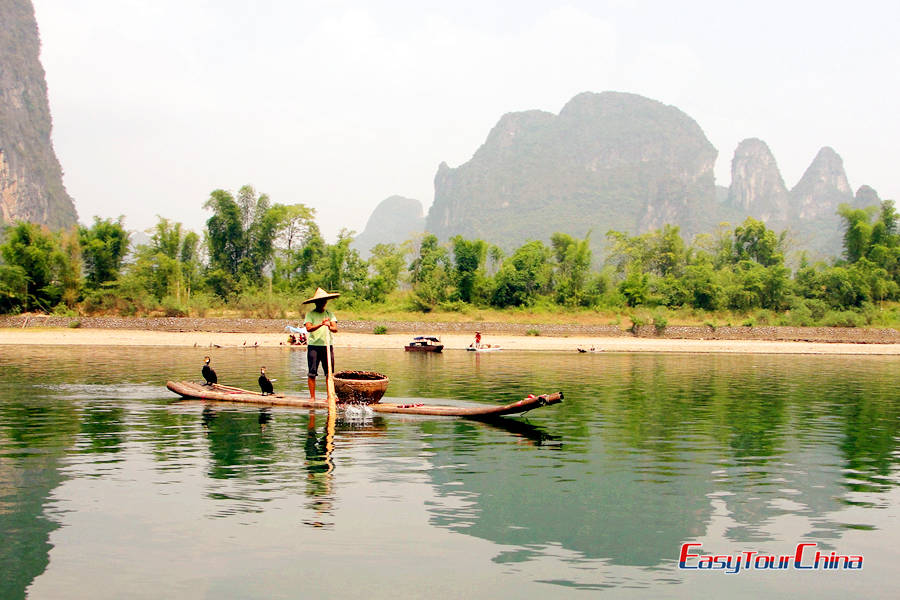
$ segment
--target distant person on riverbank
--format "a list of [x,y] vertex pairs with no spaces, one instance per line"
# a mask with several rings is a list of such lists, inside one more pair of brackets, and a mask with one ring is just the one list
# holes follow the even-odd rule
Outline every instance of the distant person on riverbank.
[[315,400],[316,380],[319,365],[322,365],[324,375],[328,377],[334,367],[333,362],[328,360],[328,347],[333,346],[332,335],[337,332],[337,320],[334,314],[326,308],[327,301],[340,295],[339,293],[329,293],[321,288],[317,288],[314,295],[302,304],[314,304],[314,309],[307,312],[304,318],[304,326],[308,333],[307,357],[308,365],[308,387],[311,400]]

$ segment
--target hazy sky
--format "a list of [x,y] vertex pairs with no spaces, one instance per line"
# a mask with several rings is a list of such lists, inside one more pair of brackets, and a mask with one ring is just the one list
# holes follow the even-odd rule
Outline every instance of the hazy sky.
[[447,1],[155,0],[33,0],[42,39],[42,62],[47,73],[55,147],[82,222],[124,214],[129,229],[149,229],[160,215],[200,231],[209,215],[201,206],[215,188],[234,190],[248,183],[281,204],[304,203],[317,209],[319,225],[330,240],[342,226],[361,232],[374,206],[394,193],[420,200],[427,210],[433,199],[433,177],[441,160],[455,168],[469,159],[504,113],[534,108],[557,113],[577,92],[614,90],[637,93],[678,107],[696,120],[718,151],[717,184],[729,185],[732,152],[743,138],[758,137],[769,143],[789,188],[795,185],[821,146],[830,145],[843,157],[852,188],[871,184],[883,198],[900,199],[900,171],[894,149],[900,136],[897,108],[900,89],[900,4],[892,2],[731,2],[611,0],[561,2],[460,0]]

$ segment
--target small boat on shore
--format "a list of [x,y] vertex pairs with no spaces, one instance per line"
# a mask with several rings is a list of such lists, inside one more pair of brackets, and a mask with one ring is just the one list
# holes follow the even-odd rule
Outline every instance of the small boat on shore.
[[[519,401],[503,405],[469,405],[465,406],[429,405],[422,403],[403,404],[375,402],[367,405],[374,413],[385,413],[415,415],[452,416],[487,421],[504,416],[519,414],[538,408],[562,402],[564,396],[562,392],[536,396],[532,394]],[[261,393],[221,384],[206,385],[188,381],[167,381],[167,388],[183,398],[234,403],[277,406],[288,406],[326,410],[329,404],[324,398],[313,401],[308,398],[278,394],[263,396]]]
[[467,351],[480,352],[493,352],[502,350],[502,346],[495,344],[471,344],[467,347]]
[[417,352],[440,353],[444,347],[439,338],[432,336],[415,336],[411,343],[405,346],[405,351]]

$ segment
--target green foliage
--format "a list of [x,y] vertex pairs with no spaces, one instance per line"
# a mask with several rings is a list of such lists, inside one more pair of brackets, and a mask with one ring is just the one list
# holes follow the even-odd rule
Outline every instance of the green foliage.
[[540,336],[540,331],[537,329],[531,328],[533,329],[530,329],[526,330],[526,335],[529,336]]
[[211,270],[224,272],[234,281],[245,279],[252,282],[261,280],[264,268],[273,260],[275,239],[284,228],[287,216],[284,207],[280,205],[272,206],[267,195],[263,194],[258,196],[251,186],[245,185],[238,192],[237,198],[227,191],[219,189],[212,192],[204,207],[214,213],[207,221],[207,242]]
[[5,263],[0,270],[0,301],[6,310],[12,312],[27,311],[35,309],[48,312],[63,299],[66,288],[66,278],[72,271],[72,258],[62,247],[60,234],[53,234],[47,229],[31,223],[20,222],[5,230],[5,241],[0,247],[0,255]]
[[373,334],[378,335],[382,335],[387,334],[387,327],[383,325],[378,325],[373,328]]
[[439,245],[437,237],[432,234],[426,234],[421,241],[419,249],[418,257],[413,260],[409,268],[411,281],[413,285],[413,296],[411,300],[412,307],[416,310],[427,312],[448,299],[451,282],[451,264],[449,254],[446,249]]
[[29,279],[24,268],[18,265],[0,265],[0,312],[7,314],[17,314],[26,308],[26,300],[28,296],[27,292]]
[[461,301],[469,303],[473,301],[476,282],[479,276],[483,276],[483,269],[487,254],[488,245],[482,240],[469,241],[457,234],[451,241],[455,265],[455,282],[458,296]]
[[367,287],[368,265],[361,258],[358,251],[350,247],[352,240],[352,232],[342,228],[334,245],[325,245],[309,276],[311,288],[321,287],[330,291],[335,291],[360,297],[367,297]]
[[399,283],[401,272],[405,265],[406,250],[398,247],[394,244],[378,244],[372,248],[368,264],[368,268],[370,275],[366,283],[365,299],[374,302],[384,302],[389,294],[395,291]]
[[865,256],[871,242],[873,228],[870,222],[872,217],[877,209],[873,207],[868,207],[864,209],[855,209],[845,204],[839,206],[838,212],[845,224],[844,243],[844,254],[848,261],[852,263]]
[[637,333],[638,328],[648,324],[650,319],[649,317],[643,314],[639,314],[635,312],[630,314],[629,317],[632,323],[631,327],[628,329],[633,333]]
[[631,307],[637,306],[645,303],[648,299],[650,295],[650,290],[649,286],[650,278],[650,274],[636,270],[631,270],[623,281],[619,284],[619,290],[625,299],[627,305]]
[[634,236],[614,231],[608,232],[609,256],[601,271],[591,271],[590,232],[582,240],[557,231],[546,246],[542,241],[529,241],[508,254],[482,240],[456,236],[444,245],[432,234],[401,244],[378,244],[365,262],[351,246],[353,232],[342,230],[333,244],[325,243],[311,209],[302,204],[282,207],[245,185],[236,196],[217,189],[204,205],[214,213],[207,222],[204,253],[199,234],[184,230],[182,225],[160,217],[148,244],[137,247],[131,264],[123,264],[129,241],[121,221],[95,220],[92,226],[54,233],[23,222],[7,228],[0,252],[0,312],[13,313],[36,309],[65,315],[98,314],[188,316],[224,308],[248,316],[282,318],[298,310],[297,301],[318,287],[341,292],[340,307],[363,311],[383,311],[387,304],[422,312],[437,310],[482,319],[487,306],[533,314],[573,313],[585,308],[621,314],[626,307],[634,309],[633,328],[650,323],[661,333],[675,314],[703,321],[707,311],[734,311],[715,320],[741,320],[748,325],[894,325],[900,321],[900,309],[891,303],[900,300],[900,238],[895,204],[887,201],[878,209],[861,210],[843,206],[838,210],[845,226],[843,259],[812,264],[804,254],[793,277],[785,262],[787,232],[777,234],[752,217],[732,229],[727,223],[687,244],[673,225]]
[[508,258],[504,261],[495,278],[496,284],[491,302],[493,306],[501,307],[512,306],[528,306],[534,303],[538,295],[549,291],[551,281],[552,269],[550,263],[550,250],[541,241],[533,241],[527,243],[519,248]]
[[290,296],[274,293],[257,289],[243,291],[235,300],[230,303],[233,308],[237,309],[243,318],[254,317],[272,319],[282,319],[286,318],[288,310],[296,305],[296,299]]
[[820,322],[821,326],[842,327],[862,327],[867,324],[865,317],[857,312],[848,310],[841,311],[830,311],[824,315]]
[[729,262],[736,263],[744,261],[752,261],[764,267],[768,267],[782,265],[784,261],[783,249],[785,237],[784,233],[778,237],[761,222],[749,216],[743,224],[735,228],[733,235],[732,254]]
[[653,324],[658,334],[660,334],[664,331],[668,324],[668,318],[664,310],[659,310],[654,313],[652,318]]
[[85,284],[87,288],[93,290],[98,288],[105,283],[114,282],[118,277],[129,246],[129,235],[123,225],[124,217],[120,216],[116,222],[106,219],[94,218],[94,223],[90,228],[84,227],[79,227],[79,239],[85,274]]
[[592,257],[592,252],[590,248],[590,232],[582,241],[563,233],[555,233],[551,238],[551,244],[556,269],[555,278],[556,300],[560,305],[579,306],[588,306],[593,298],[588,289],[589,273]]
[[87,292],[81,305],[83,313],[87,315],[117,315],[128,316],[145,315],[157,307],[158,303],[155,298],[144,290],[134,278],[124,277],[118,281],[104,284],[98,288]]
[[[183,232],[181,223],[172,223],[160,217],[149,244],[137,246],[135,263],[129,267],[129,276],[134,277],[139,285],[163,304],[167,314],[179,312],[175,307],[186,307],[193,291],[201,285],[199,254],[199,236],[193,232]],[[166,302],[162,302],[166,298],[171,298]]]

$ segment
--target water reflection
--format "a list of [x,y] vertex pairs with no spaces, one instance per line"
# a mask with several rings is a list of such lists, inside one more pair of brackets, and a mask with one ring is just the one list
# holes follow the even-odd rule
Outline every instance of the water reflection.
[[34,578],[43,572],[49,563],[50,533],[59,527],[56,521],[47,517],[49,495],[65,478],[62,469],[63,457],[74,445],[80,427],[78,412],[66,404],[47,403],[33,397],[21,385],[4,382],[0,404],[0,541],[0,563],[3,573],[0,577],[0,598],[14,600],[25,597],[25,590]]
[[333,500],[334,442],[337,415],[337,411],[329,411],[326,417],[326,423],[321,439],[317,434],[315,421],[316,415],[314,410],[310,410],[305,444],[306,456],[307,484],[305,492],[309,500],[306,506],[315,514],[314,518],[305,520],[305,524],[314,527],[320,528],[333,526],[332,515]]
[[[521,550],[498,553],[497,562],[521,562],[541,557],[543,547],[560,547],[584,559],[605,559],[607,563],[651,567],[670,562],[679,542],[707,535],[715,510],[728,515],[725,537],[735,543],[769,541],[780,537],[772,525],[785,514],[803,517],[808,525],[803,535],[822,542],[837,539],[848,525],[837,516],[851,491],[879,492],[896,485],[897,393],[880,379],[859,387],[843,372],[823,379],[820,372],[803,379],[765,360],[739,368],[734,359],[686,360],[681,358],[621,356],[608,358],[604,371],[616,375],[567,394],[566,417],[582,422],[583,427],[572,426],[563,455],[500,451],[477,430],[462,422],[444,437],[431,437],[432,482],[444,496],[465,501],[462,510],[457,503],[432,508],[434,524]],[[854,416],[864,413],[864,429]]]
[[[589,588],[646,584],[669,566],[681,541],[710,538],[723,548],[809,539],[835,546],[851,530],[888,543],[892,492],[897,489],[900,430],[900,397],[895,387],[898,359],[703,356],[494,354],[448,353],[439,357],[387,352],[347,351],[342,357],[345,368],[367,368],[389,373],[393,398],[508,402],[526,394],[565,390],[566,402],[519,419],[484,423],[453,419],[353,417],[303,411],[175,401],[159,384],[184,365],[186,378],[196,378],[193,351],[137,349],[128,357],[102,356],[103,370],[94,370],[89,352],[23,349],[20,357],[0,353],[0,558],[13,575],[1,578],[0,598],[17,598],[48,566],[55,530],[70,520],[65,511],[89,511],[95,496],[68,494],[62,510],[58,490],[69,481],[114,479],[124,486],[179,489],[179,501],[223,526],[238,528],[265,519],[270,527],[327,538],[351,527],[360,546],[378,547],[386,541],[375,523],[348,523],[348,504],[365,505],[390,495],[390,486],[403,481],[414,492],[391,499],[399,513],[414,513],[424,502],[428,531],[391,529],[390,542],[414,557],[416,548],[432,547],[440,532],[490,545],[492,562],[508,575],[522,565],[555,565],[568,575],[540,580],[575,586],[572,570],[603,574],[603,581],[579,582]],[[252,388],[258,372],[245,368],[249,351],[287,375],[279,378],[286,390],[305,388],[296,352],[253,350],[215,356],[229,383]],[[166,521],[151,510],[136,528]]]

